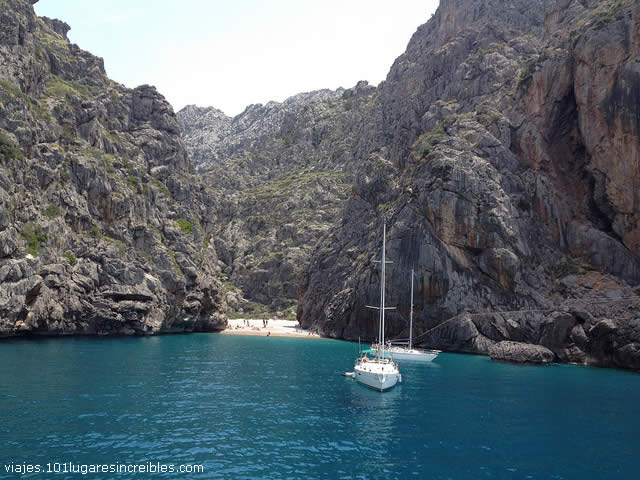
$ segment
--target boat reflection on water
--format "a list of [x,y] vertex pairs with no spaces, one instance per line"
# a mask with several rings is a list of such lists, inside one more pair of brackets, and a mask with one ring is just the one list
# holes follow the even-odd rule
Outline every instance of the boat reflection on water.
[[397,387],[388,391],[382,396],[375,389],[363,388],[355,382],[350,382],[352,386],[345,391],[346,399],[352,411],[356,429],[361,430],[361,436],[366,439],[369,444],[383,445],[391,444],[396,440],[397,424],[401,415],[402,404],[406,401],[406,396],[402,392],[402,388]]

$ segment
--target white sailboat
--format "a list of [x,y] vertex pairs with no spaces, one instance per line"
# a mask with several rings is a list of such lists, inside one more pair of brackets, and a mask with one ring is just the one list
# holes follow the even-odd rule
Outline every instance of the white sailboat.
[[410,318],[410,324],[408,344],[404,343],[399,343],[389,342],[385,348],[385,352],[391,354],[395,360],[400,361],[429,362],[436,358],[441,351],[437,350],[426,350],[413,348],[412,341],[413,303],[414,281],[414,271],[412,267],[411,276],[411,295]]
[[[386,354],[383,348],[378,348],[375,356],[372,360],[365,354],[356,360],[354,368],[354,378],[360,383],[375,390],[382,391],[388,390],[402,380],[397,364],[394,362],[392,357]],[[382,346],[385,342],[384,336],[385,322],[385,311],[391,308],[385,307],[385,287],[386,263],[386,225],[383,226],[383,241],[381,267],[380,307],[371,307],[379,310],[379,322],[378,345]]]

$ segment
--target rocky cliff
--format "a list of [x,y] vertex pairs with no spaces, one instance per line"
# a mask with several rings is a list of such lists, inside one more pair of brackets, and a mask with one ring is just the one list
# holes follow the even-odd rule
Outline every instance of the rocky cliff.
[[376,100],[376,89],[361,81],[352,89],[324,90],[296,95],[283,102],[270,102],[265,105],[252,105],[239,115],[231,119],[215,108],[185,107],[178,115],[186,146],[206,184],[214,186],[216,194],[215,226],[213,232],[225,283],[226,297],[231,310],[241,315],[281,311],[291,317],[295,316],[299,277],[318,241],[337,220],[350,191],[354,173],[359,165],[358,160],[368,148],[368,128]]
[[36,17],[30,0],[1,0],[0,13],[0,335],[131,334],[221,329],[224,325],[222,289],[217,279],[218,261],[211,237],[214,196],[193,172],[193,168],[179,134],[178,121],[170,105],[153,87],[145,86],[130,90],[107,78],[102,61],[69,42],[66,35],[70,27],[61,21]]
[[542,0],[537,1],[443,0],[435,15],[413,35],[405,53],[395,61],[385,82],[379,86],[366,137],[373,140],[356,157],[360,166],[342,215],[316,249],[302,279],[298,317],[303,325],[337,338],[373,337],[378,318],[364,307],[378,302],[378,273],[373,261],[379,253],[383,220],[388,228],[388,257],[395,261],[389,270],[387,303],[399,308],[389,314],[387,335],[406,338],[411,267],[416,269],[417,340],[424,345],[443,349],[486,354],[498,342],[512,342],[541,346],[551,351],[555,360],[640,369],[640,316],[637,285],[640,279],[640,254],[637,238],[639,164],[640,8],[636,1]]
[[421,345],[521,361],[563,361],[640,369],[640,244],[638,211],[640,100],[640,6],[632,0],[444,0],[431,20],[419,28],[381,85],[312,92],[264,105],[252,105],[233,119],[212,108],[186,107],[177,116],[159,93],[147,85],[131,91],[107,79],[101,60],[68,43],[66,23],[35,16],[30,1],[0,0],[0,335],[43,334],[126,334],[219,329],[226,323],[222,314],[226,298],[236,312],[294,309],[302,325],[336,338],[374,337],[378,319],[364,305],[377,303],[379,278],[374,260],[379,254],[383,221],[388,227],[388,303],[399,307],[387,321],[389,337],[406,337],[411,267],[416,269],[416,340]]

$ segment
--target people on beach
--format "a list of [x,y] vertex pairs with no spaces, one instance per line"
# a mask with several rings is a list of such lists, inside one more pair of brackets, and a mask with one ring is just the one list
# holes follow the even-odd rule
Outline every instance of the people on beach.
[[[260,319],[245,319],[229,320],[229,325],[226,333],[246,334],[251,335],[278,336],[318,336],[317,332],[312,331],[301,328],[301,326],[298,322],[275,319],[271,322],[265,318]],[[262,326],[254,320],[263,320],[263,326]]]

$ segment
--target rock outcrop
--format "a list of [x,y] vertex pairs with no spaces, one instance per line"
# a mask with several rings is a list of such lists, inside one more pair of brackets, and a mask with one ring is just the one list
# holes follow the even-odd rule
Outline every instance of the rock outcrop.
[[[551,350],[559,361],[637,368],[637,334],[634,326],[640,318],[638,291],[640,256],[636,243],[638,160],[639,79],[637,75],[640,8],[634,1],[487,1],[442,0],[437,13],[415,33],[405,53],[394,63],[385,82],[378,87],[377,100],[369,125],[369,149],[362,148],[351,194],[339,219],[316,250],[302,278],[298,317],[304,326],[337,338],[375,337],[376,317],[364,307],[377,301],[379,278],[373,259],[380,254],[382,223],[387,222],[389,270],[387,303],[399,307],[387,317],[388,336],[406,336],[409,298],[409,272],[413,266],[417,273],[416,318],[417,341],[429,347],[486,354],[495,342],[512,341],[541,345]],[[462,312],[490,312],[487,316],[464,316]],[[524,311],[517,314],[492,314],[501,311]]]
[[490,357],[495,360],[519,363],[532,363],[541,364],[553,362],[555,357],[552,351],[547,348],[540,345],[533,345],[524,343],[507,341],[503,341],[495,344],[490,347],[488,352]]
[[221,329],[226,322],[216,254],[210,235],[212,196],[194,173],[179,133],[178,121],[170,105],[153,87],[143,86],[130,90],[108,79],[101,60],[71,44],[65,35],[70,27],[61,21],[36,17],[31,0],[3,0],[0,17],[0,337],[20,335],[117,334],[138,334]]

